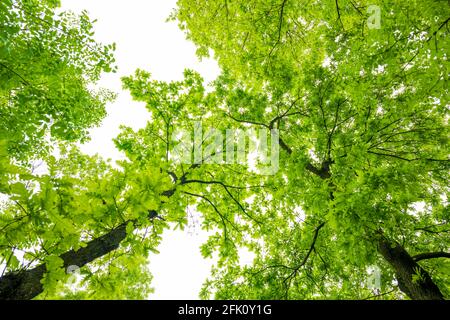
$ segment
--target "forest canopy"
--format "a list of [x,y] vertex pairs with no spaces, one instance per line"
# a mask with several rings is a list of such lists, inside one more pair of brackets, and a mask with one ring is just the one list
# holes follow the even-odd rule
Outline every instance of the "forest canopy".
[[[146,299],[152,291],[149,255],[157,252],[165,229],[186,228],[188,207],[202,214],[201,228],[212,235],[200,248],[204,258],[219,257],[200,293],[202,299],[445,299],[450,297],[449,154],[449,38],[450,5],[448,1],[355,0],[315,1],[266,0],[248,1],[241,0],[209,1],[180,0],[170,17],[196,46],[198,57],[215,57],[222,73],[212,84],[206,84],[198,72],[186,69],[182,80],[169,82],[155,80],[149,71],[140,70],[122,79],[123,87],[151,113],[145,128],[136,131],[126,126],[114,141],[117,149],[126,154],[126,160],[113,164],[97,156],[84,155],[76,146],[89,138],[89,129],[99,125],[106,115],[105,107],[116,95],[105,89],[92,89],[103,73],[115,72],[114,45],[95,41],[93,22],[85,11],[78,15],[58,10],[59,0],[0,0],[0,178],[0,299]],[[257,148],[265,149],[277,165],[268,173],[264,157],[251,161],[239,157],[252,149],[252,141],[231,136],[231,148],[217,137],[228,137],[229,131],[271,133]],[[251,264],[241,263],[242,247],[255,255]],[[182,139],[184,160],[173,156]],[[48,168],[44,173],[36,171],[37,162]]]

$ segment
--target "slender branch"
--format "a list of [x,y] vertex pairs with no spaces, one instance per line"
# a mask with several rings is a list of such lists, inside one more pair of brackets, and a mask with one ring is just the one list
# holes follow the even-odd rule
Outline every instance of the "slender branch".
[[450,21],[450,17],[448,18],[443,22],[441,24],[437,30],[433,32],[432,36],[430,36],[427,40],[428,43],[434,36],[436,36],[439,31]]
[[431,252],[427,253],[424,253],[416,255],[412,257],[416,262],[423,260],[437,258],[450,258],[450,253],[444,252]]
[[193,193],[185,191],[183,191],[183,193],[202,199],[209,203],[213,208],[214,210],[219,216],[222,222],[223,227],[224,231],[224,239],[226,240],[228,239],[227,232],[227,227],[225,221],[225,220],[229,222],[232,228],[239,232],[239,229],[227,218],[219,211],[217,207],[210,199],[203,195]]
[[315,229],[313,239],[311,243],[310,247],[306,255],[298,266],[295,267],[291,273],[285,280],[286,281],[291,278],[295,276],[298,272],[300,268],[304,266],[308,260],[311,254],[315,247],[315,244],[317,240],[320,229],[327,223],[325,222],[323,222]]
[[410,159],[406,158],[393,154],[385,153],[381,153],[370,151],[367,152],[369,153],[381,156],[390,157],[410,162],[415,161],[421,161],[440,162],[450,162],[450,160],[446,159],[442,159],[424,158],[414,158]]
[[354,8],[359,14],[360,15],[362,16],[363,14],[359,8],[357,7],[353,1],[350,1],[350,2]]
[[261,225],[261,222],[256,219],[249,214],[242,205],[233,195],[229,190],[227,185],[219,181],[212,181],[192,180],[187,180],[182,183],[184,184],[189,183],[193,183],[195,182],[203,184],[216,184],[222,186],[230,197],[238,206],[247,217]]
[[422,227],[417,227],[413,229],[415,230],[422,231],[434,234],[437,234],[450,232],[450,229],[439,230],[435,230],[431,229],[434,228],[446,225],[448,224],[445,222],[442,223],[434,224],[433,225],[429,225]]
[[296,268],[297,270],[306,264],[307,260],[308,260],[310,255],[314,249],[315,248],[315,244],[317,240],[319,232],[324,226],[326,223],[327,222],[323,222],[315,229],[313,239],[308,252],[306,256],[305,256],[303,260],[297,268]]
[[171,176],[175,183],[178,181],[178,177],[174,172],[168,171],[166,172]]
[[0,62],[0,66],[1,66],[7,70],[15,75],[22,80],[23,84],[30,86],[31,86],[31,83],[28,81],[21,75],[6,65],[4,63]]
[[271,49],[269,53],[269,56],[270,58],[274,50],[279,43],[281,39],[281,32],[283,20],[283,16],[285,7],[287,0],[283,0],[281,7],[279,19],[278,31],[278,35],[277,40],[273,47]]
[[369,300],[375,298],[381,297],[392,293],[396,291],[397,290],[396,288],[391,290],[390,291],[374,295],[367,297],[361,300]]
[[235,117],[228,113],[227,116],[234,120],[235,121],[240,123],[244,123],[256,125],[263,126],[269,129],[270,129],[269,126],[263,123],[250,120],[242,119],[235,118]]
[[185,180],[182,184],[196,183],[205,184],[216,184],[224,186],[231,189],[240,189],[242,190],[256,188],[262,188],[267,187],[263,185],[249,186],[234,186],[225,184],[219,181],[206,181],[194,179],[190,179],[192,180]]
[[345,30],[343,23],[341,19],[341,17],[339,5],[338,0],[335,0],[336,10],[337,11],[338,19],[343,29]]
[[340,108],[347,100],[346,98],[343,102],[338,103],[335,114],[334,124],[332,129],[328,136],[327,147],[327,156],[328,156],[327,160],[329,160],[331,159],[331,155],[332,139],[333,136],[337,127],[338,120],[339,116],[339,112]]
[[299,99],[300,101],[300,97],[298,97],[298,98],[294,100],[284,113],[274,118],[270,123],[268,127],[269,129],[273,129],[275,123],[285,117],[294,115],[298,115],[299,114],[307,117],[309,116],[302,112],[301,111],[289,113],[289,112],[298,101]]

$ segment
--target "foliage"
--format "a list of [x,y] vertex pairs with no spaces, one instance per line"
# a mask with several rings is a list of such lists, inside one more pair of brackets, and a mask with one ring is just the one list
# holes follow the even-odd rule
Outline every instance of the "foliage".
[[[215,55],[223,71],[220,77],[207,88],[198,73],[186,69],[183,80],[168,83],[155,80],[143,69],[122,80],[134,99],[145,103],[152,116],[145,128],[137,131],[124,127],[114,143],[128,158],[114,166],[97,157],[84,156],[69,142],[86,138],[86,129],[101,120],[105,95],[98,96],[87,90],[87,83],[110,69],[112,47],[93,47],[90,20],[83,14],[75,24],[66,13],[54,18],[51,3],[38,4],[33,1],[8,1],[6,5],[23,6],[22,10],[0,11],[12,27],[1,33],[19,59],[0,51],[3,67],[2,109],[11,106],[0,143],[0,192],[9,196],[0,214],[0,252],[10,273],[44,263],[48,271],[42,281],[45,291],[37,298],[104,299],[146,298],[151,277],[146,267],[148,252],[156,252],[165,228],[185,228],[188,207],[202,213],[202,228],[212,234],[200,250],[205,258],[219,257],[201,292],[201,298],[234,299],[354,299],[375,298],[396,299],[410,296],[397,269],[379,249],[384,238],[404,249],[412,256],[426,252],[448,252],[449,235],[448,184],[449,179],[448,140],[448,26],[450,7],[443,1],[298,1],[203,1],[181,0],[172,17],[198,47],[199,56]],[[214,128],[223,132],[232,128],[278,129],[280,133],[280,169],[273,175],[258,174],[261,163],[180,163],[171,156],[178,129],[193,133],[199,121],[204,128]],[[70,278],[64,271],[63,253],[88,247],[90,242],[125,225],[126,236],[118,247],[89,262],[80,269],[80,283],[76,290],[66,285]],[[449,259],[440,258],[415,261],[409,279],[415,286],[427,280],[428,273],[445,297],[450,297]],[[55,140],[66,140],[60,144],[61,157],[55,158],[45,152],[45,136],[36,125],[41,123]],[[25,159],[42,157],[49,169],[47,174],[35,174],[26,164],[9,162],[10,157]],[[382,12],[381,29],[368,29],[369,5],[378,5]],[[369,268],[376,266],[381,270],[381,288],[367,286]],[[34,23],[35,16],[26,11],[40,12],[45,9],[46,24]],[[64,76],[71,84],[66,95],[58,94]],[[242,262],[243,248],[253,253],[252,263]],[[13,129],[26,118],[27,123],[19,133]],[[207,137],[200,142],[204,146],[211,142]],[[48,97],[57,101],[48,105]],[[22,31],[23,24],[31,31]]]
[[114,96],[105,90],[92,90],[90,85],[99,79],[102,71],[112,71],[114,44],[105,46],[94,42],[92,22],[84,11],[79,17],[71,13],[55,13],[56,1],[6,0],[0,3],[0,22],[2,30],[0,36],[0,124],[2,128],[0,139],[7,141],[9,152],[20,160],[33,156],[38,157],[48,151],[51,145],[49,140],[82,141],[87,140],[87,130],[94,125],[98,125],[105,114],[105,103]]
[[[227,107],[212,112],[220,124],[224,115],[230,119],[223,127],[241,124],[271,127],[275,124],[281,131],[282,146],[285,151],[278,174],[259,183],[273,186],[270,203],[266,195],[255,192],[254,208],[263,208],[272,219],[261,228],[251,228],[252,248],[256,254],[253,265],[244,267],[236,264],[217,269],[202,294],[206,298],[214,291],[217,298],[361,298],[371,295],[360,288],[367,278],[366,268],[373,264],[383,267],[383,292],[391,292],[392,273],[377,253],[375,234],[379,232],[401,243],[412,253],[448,250],[448,230],[442,227],[448,223],[448,53],[449,43],[447,26],[450,9],[445,2],[401,1],[235,1],[215,2],[180,0],[173,15],[189,38],[197,44],[200,56],[213,54],[225,72],[216,84],[219,104]],[[427,260],[427,268],[436,268],[432,275],[442,290],[448,295],[447,261]],[[368,29],[368,5],[378,5],[382,11],[381,29]],[[325,221],[315,243],[312,239],[319,224]],[[331,178],[320,177],[320,169]],[[425,206],[421,212],[416,211],[418,204]]]

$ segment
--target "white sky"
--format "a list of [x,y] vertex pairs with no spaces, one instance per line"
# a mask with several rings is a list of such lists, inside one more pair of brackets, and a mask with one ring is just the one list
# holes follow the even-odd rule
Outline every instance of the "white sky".
[[[149,117],[143,103],[134,102],[127,91],[122,91],[120,77],[132,74],[138,68],[150,71],[154,79],[168,81],[182,79],[182,73],[185,68],[194,69],[202,75],[207,83],[215,79],[219,73],[219,68],[214,60],[204,60],[200,62],[196,56],[194,45],[186,40],[184,35],[173,22],[169,23],[165,22],[172,10],[176,5],[176,0],[62,0],[62,9],[78,12],[84,9],[88,11],[90,18],[98,20],[94,27],[97,40],[106,44],[114,42],[117,44],[116,58],[119,69],[118,73],[105,75],[98,84],[102,87],[108,88],[118,93],[116,101],[107,107],[108,115],[100,127],[91,131],[92,140],[81,148],[83,152],[90,154],[98,153],[104,157],[114,160],[123,159],[123,155],[116,150],[112,140],[120,133],[119,126],[123,124],[136,129],[144,127]],[[199,247],[208,237],[203,231],[198,234],[178,231],[167,231],[164,235],[164,240],[159,248],[160,254],[151,256],[150,269],[154,277],[152,284],[156,291],[149,299],[197,299],[201,286],[208,275],[212,261],[202,259]]]

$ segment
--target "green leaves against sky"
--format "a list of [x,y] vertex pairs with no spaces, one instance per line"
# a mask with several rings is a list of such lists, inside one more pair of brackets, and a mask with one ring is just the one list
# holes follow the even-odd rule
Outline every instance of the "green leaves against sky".
[[[204,257],[219,257],[200,294],[201,298],[234,299],[361,299],[375,297],[386,299],[450,297],[448,180],[449,166],[449,7],[448,1],[352,0],[331,1],[245,0],[207,1],[180,0],[171,17],[196,45],[199,57],[214,56],[223,73],[208,87],[197,72],[186,69],[183,81],[165,82],[154,80],[149,72],[141,70],[123,79],[123,85],[136,101],[144,102],[151,115],[146,128],[137,131],[124,127],[114,143],[128,158],[116,165],[81,153],[74,144],[88,140],[88,129],[100,124],[106,115],[105,104],[115,98],[112,92],[91,89],[103,72],[115,71],[114,44],[105,45],[95,42],[92,22],[87,14],[55,13],[58,1],[0,0],[0,191],[4,197],[0,215],[0,255],[4,272],[0,279],[0,298],[22,297],[44,299],[145,299],[151,291],[151,271],[147,268],[149,253],[157,253],[164,229],[183,228],[188,224],[187,208],[195,208],[202,216],[201,227],[212,234],[200,249]],[[278,129],[280,133],[280,169],[273,175],[260,175],[247,164],[181,164],[171,159],[172,135],[178,130],[193,132],[195,123],[224,132],[230,128]],[[369,267],[381,269],[381,288],[367,286]],[[71,262],[83,260],[76,286],[70,284],[74,277],[65,271]],[[380,8],[380,28],[370,28],[368,22],[373,13],[368,6]],[[252,264],[241,264],[242,247],[255,254]],[[31,271],[42,266],[44,272],[31,287]],[[38,175],[33,167],[42,161],[49,170]],[[98,246],[100,238],[111,245]]]

